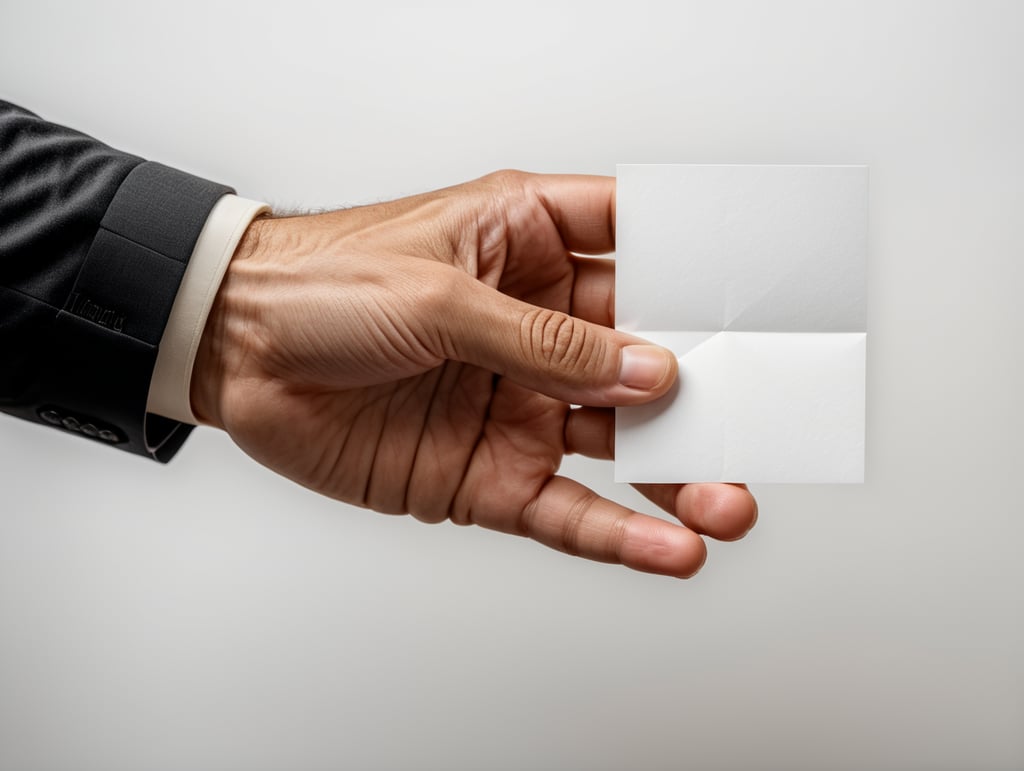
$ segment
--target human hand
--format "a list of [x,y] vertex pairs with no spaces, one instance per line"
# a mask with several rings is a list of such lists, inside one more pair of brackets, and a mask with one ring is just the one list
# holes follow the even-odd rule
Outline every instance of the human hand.
[[296,482],[331,497],[386,513],[410,513],[422,521],[472,524],[529,537],[564,552],[655,573],[688,578],[700,568],[707,553],[701,534],[726,540],[742,537],[756,521],[756,502],[742,484],[637,485],[644,494],[682,522],[677,524],[630,510],[555,472],[568,452],[609,459],[613,454],[613,406],[644,403],[664,394],[677,377],[676,361],[670,352],[613,329],[614,261],[575,255],[607,253],[614,248],[614,182],[613,178],[500,172],[474,182],[386,203],[315,215],[255,220],[232,259],[202,339],[192,382],[193,410],[203,422],[222,428],[253,458]]

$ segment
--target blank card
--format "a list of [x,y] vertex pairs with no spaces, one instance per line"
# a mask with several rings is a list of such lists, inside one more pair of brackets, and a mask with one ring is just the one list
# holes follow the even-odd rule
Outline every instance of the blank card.
[[672,349],[678,358],[680,378],[672,392],[652,404],[616,410],[616,481],[641,482],[685,482],[708,481],[823,483],[863,481],[866,326],[865,277],[867,231],[867,167],[852,166],[619,165],[617,186],[616,327]]

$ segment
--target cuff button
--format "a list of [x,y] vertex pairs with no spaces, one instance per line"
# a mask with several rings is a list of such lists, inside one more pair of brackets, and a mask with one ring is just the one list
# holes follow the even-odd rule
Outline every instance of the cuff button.
[[78,416],[65,414],[63,408],[48,406],[39,407],[37,414],[42,421],[60,428],[77,433],[112,444],[119,444],[127,440],[115,427],[86,415],[79,414]]
[[62,416],[57,412],[53,410],[45,410],[39,413],[40,417],[45,421],[53,425],[61,425],[62,421]]

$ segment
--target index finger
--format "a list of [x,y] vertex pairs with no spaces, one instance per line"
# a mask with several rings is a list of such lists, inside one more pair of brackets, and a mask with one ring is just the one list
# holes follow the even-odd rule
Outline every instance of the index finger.
[[531,175],[529,186],[545,208],[568,250],[583,254],[602,254],[615,250],[615,178],[606,176],[553,174],[549,175]]

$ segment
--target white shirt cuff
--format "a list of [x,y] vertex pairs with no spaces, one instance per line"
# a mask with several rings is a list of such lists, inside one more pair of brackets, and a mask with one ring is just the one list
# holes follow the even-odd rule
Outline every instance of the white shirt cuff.
[[199,422],[191,410],[190,389],[192,372],[200,340],[210,311],[229,263],[244,232],[256,217],[271,210],[266,204],[231,195],[223,195],[214,206],[199,236],[172,307],[160,344],[148,396],[147,411],[186,423],[195,424]]

